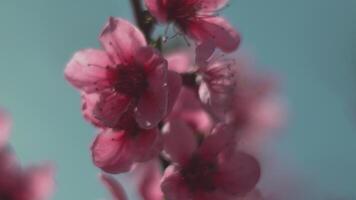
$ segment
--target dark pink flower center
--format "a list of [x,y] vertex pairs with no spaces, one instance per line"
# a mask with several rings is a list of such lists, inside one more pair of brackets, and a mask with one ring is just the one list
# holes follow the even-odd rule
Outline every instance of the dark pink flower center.
[[185,182],[189,187],[192,191],[202,190],[203,191],[212,191],[216,189],[214,182],[214,175],[217,171],[217,167],[215,163],[211,161],[204,160],[204,159],[198,156],[193,156],[193,158],[185,165],[181,171],[181,174],[184,178]]
[[118,65],[117,68],[117,74],[116,81],[114,87],[116,91],[122,93],[131,97],[137,98],[145,91],[148,86],[148,83],[145,72],[144,73],[143,67],[138,66]]

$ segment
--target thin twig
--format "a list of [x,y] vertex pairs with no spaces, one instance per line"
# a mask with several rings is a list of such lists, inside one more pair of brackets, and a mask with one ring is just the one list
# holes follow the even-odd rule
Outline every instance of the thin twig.
[[130,0],[136,22],[138,26],[144,34],[147,41],[151,41],[152,38],[151,37],[153,30],[155,22],[153,18],[148,11],[144,10],[141,0]]

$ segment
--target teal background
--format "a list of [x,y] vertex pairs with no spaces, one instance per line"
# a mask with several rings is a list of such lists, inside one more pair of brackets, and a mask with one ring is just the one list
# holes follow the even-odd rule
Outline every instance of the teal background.
[[[290,112],[289,124],[283,136],[274,144],[281,157],[293,161],[295,168],[303,172],[309,183],[313,183],[317,191],[324,195],[334,194],[348,197],[356,195],[356,144],[355,126],[356,114],[355,88],[356,78],[356,0],[231,0],[231,5],[223,12],[234,26],[238,27],[243,36],[243,48],[247,49],[257,60],[265,70],[273,71],[280,77],[284,94],[287,98]],[[0,105],[6,108],[13,114],[14,126],[11,142],[17,153],[19,158],[25,165],[44,160],[53,160],[57,168],[55,200],[88,199],[99,199],[105,196],[105,191],[97,179],[98,170],[94,168],[91,162],[88,149],[94,135],[94,129],[81,118],[79,94],[64,81],[63,70],[66,63],[75,51],[88,47],[98,47],[97,35],[109,15],[132,19],[128,0],[0,0]]]

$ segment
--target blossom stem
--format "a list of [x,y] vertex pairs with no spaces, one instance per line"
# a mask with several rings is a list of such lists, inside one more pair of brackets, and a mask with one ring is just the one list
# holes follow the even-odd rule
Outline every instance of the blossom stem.
[[151,37],[153,30],[155,22],[154,18],[152,17],[148,11],[144,10],[141,0],[130,0],[132,8],[136,22],[138,26],[144,34],[147,41],[151,42]]

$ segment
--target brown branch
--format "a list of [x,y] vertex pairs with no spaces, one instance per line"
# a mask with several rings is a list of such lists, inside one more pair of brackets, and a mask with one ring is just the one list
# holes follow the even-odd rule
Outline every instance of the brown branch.
[[151,42],[151,37],[153,30],[155,22],[154,18],[152,17],[148,11],[144,10],[141,0],[130,0],[134,15],[136,22],[138,26],[144,34],[147,41]]

